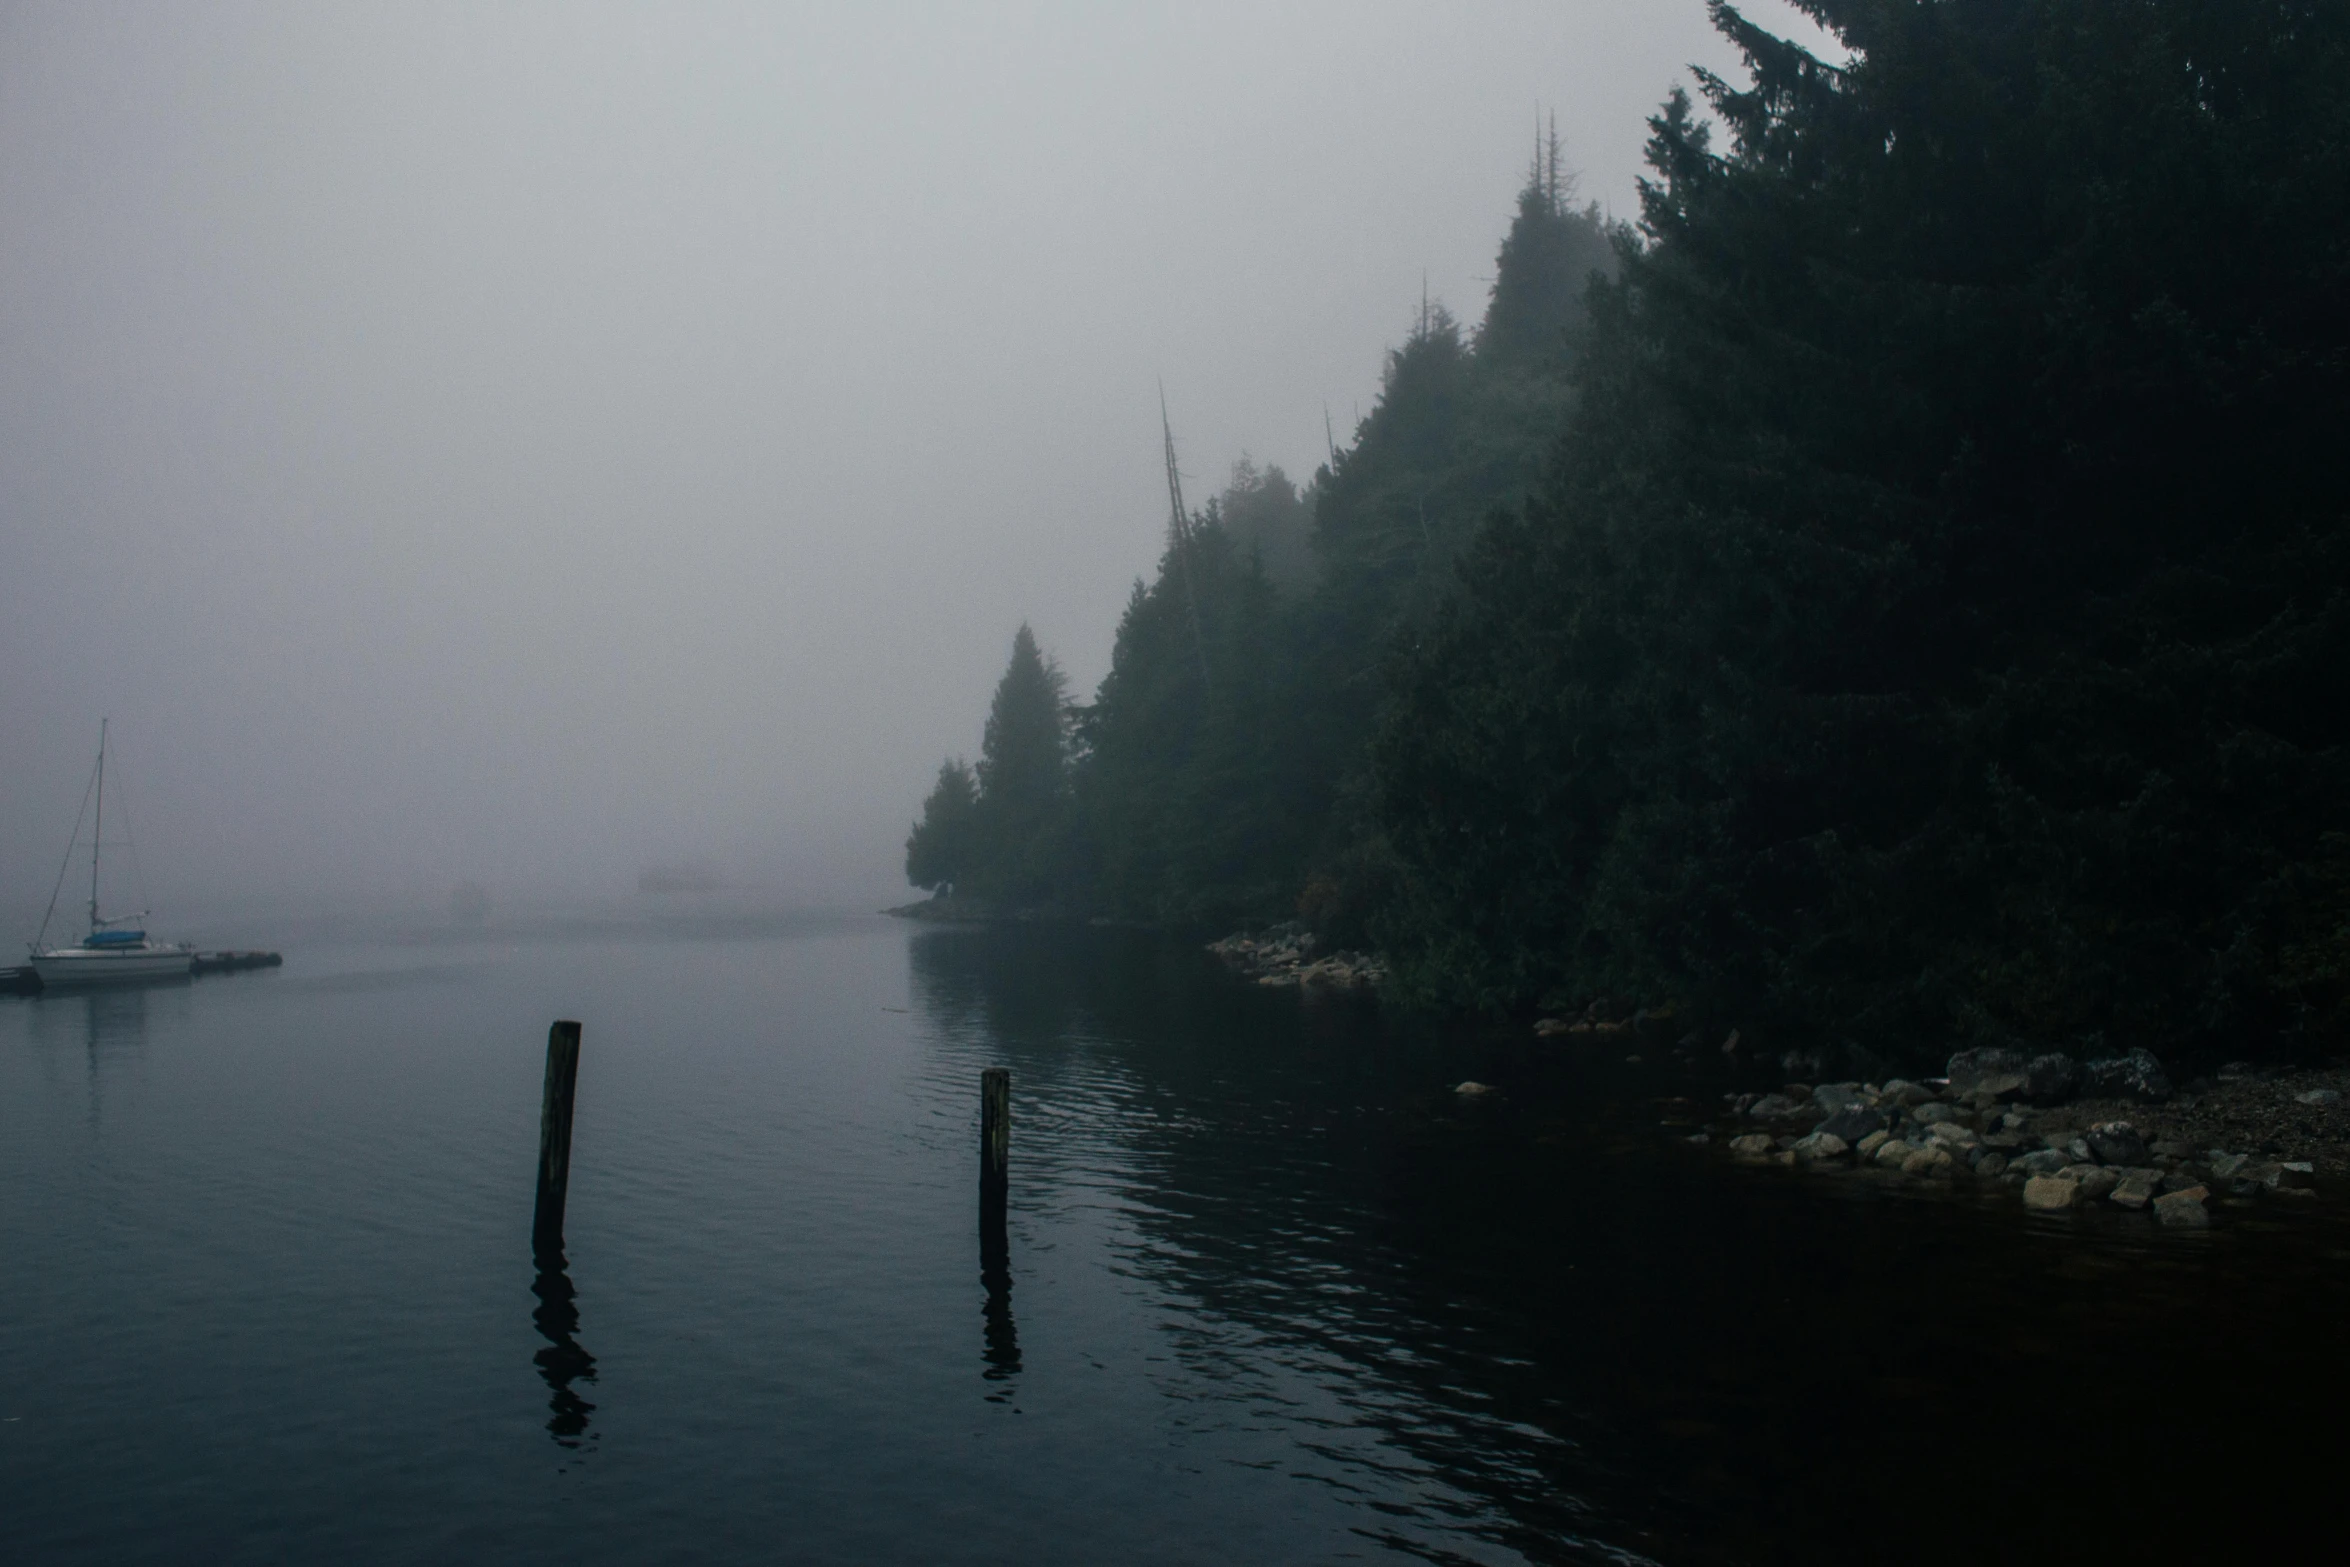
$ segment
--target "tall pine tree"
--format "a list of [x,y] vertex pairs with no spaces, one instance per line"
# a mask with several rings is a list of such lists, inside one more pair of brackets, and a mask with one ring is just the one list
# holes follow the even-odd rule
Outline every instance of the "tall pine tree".
[[995,898],[1025,902],[1050,897],[1056,890],[1066,823],[1068,748],[1065,678],[1057,665],[1043,654],[1025,622],[1016,634],[1007,667],[993,695],[976,770],[977,797],[973,819],[975,889]]

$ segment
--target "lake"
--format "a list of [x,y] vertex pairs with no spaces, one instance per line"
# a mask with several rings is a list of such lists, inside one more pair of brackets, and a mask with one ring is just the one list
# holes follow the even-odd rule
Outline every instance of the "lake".
[[[1132,932],[918,928],[871,917],[603,921],[289,946],[285,968],[145,991],[0,1001],[0,1519],[10,1562],[1765,1562],[1884,1552],[1906,1561],[2173,1560],[2204,1534],[2246,1550],[2335,1529],[2336,1431],[2349,1387],[2350,1233],[2328,1203],[2219,1211],[2213,1231],[2181,1235],[2100,1215],[2026,1219],[2012,1196],[1934,1195],[1735,1165],[1673,1124],[1727,1084],[1476,1026],[1427,1024],[1236,982],[1190,944]],[[564,1269],[539,1272],[528,1249],[544,1038],[554,1017],[585,1024]],[[1015,1110],[1006,1250],[982,1257],[976,1186],[979,1073],[1010,1067]],[[1446,1091],[1467,1076],[1505,1090],[1473,1104]]]

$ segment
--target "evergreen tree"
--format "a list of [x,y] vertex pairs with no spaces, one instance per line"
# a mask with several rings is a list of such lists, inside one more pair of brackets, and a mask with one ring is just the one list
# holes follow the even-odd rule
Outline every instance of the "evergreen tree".
[[1171,539],[1150,582],[1138,582],[1117,636],[1110,676],[1077,718],[1067,770],[1070,809],[993,807],[993,765],[982,757],[977,860],[961,884],[991,896],[1079,903],[1146,920],[1200,922],[1289,917],[1312,882],[1311,913],[1336,935],[1359,934],[1363,911],[1383,898],[1393,870],[1370,809],[1364,758],[1382,695],[1377,671],[1393,638],[1413,634],[1454,586],[1452,564],[1489,507],[1516,502],[1533,488],[1570,403],[1566,377],[1588,277],[1610,265],[1611,245],[1594,212],[1568,210],[1569,179],[1553,144],[1540,156],[1500,259],[1494,309],[1472,339],[1440,304],[1425,301],[1409,338],[1387,358],[1381,396],[1349,449],[1301,493],[1281,470],[1237,462],[1225,487],[1192,521],[1184,548]]
[[2350,10],[2318,0],[1819,0],[1807,7],[1857,51],[1836,68],[1714,6],[1751,79],[1702,81],[1727,149],[1678,94],[1655,120],[1640,246],[1620,285],[1598,289],[1573,423],[1538,502],[1490,524],[1463,565],[1463,594],[1395,667],[1394,707],[1377,748],[1378,818],[1408,872],[1384,928],[1424,993],[1482,1005],[1672,994],[1810,1042],[1847,1038],[1882,1056],[1926,1057],[1962,1042],[2232,1050],[2339,1029],[2350,984],[2338,845],[2350,794],[2350,544],[2344,522],[2350,358]]
[[1420,641],[1441,606],[1458,592],[1458,562],[1493,509],[1519,506],[1535,489],[1574,407],[1573,376],[1588,327],[1587,295],[1595,279],[1613,274],[1618,241],[1593,208],[1571,208],[1572,181],[1554,138],[1541,145],[1500,252],[1487,315],[1470,343],[1442,307],[1424,306],[1414,333],[1389,357],[1380,400],[1317,489],[1316,544],[1324,562],[1321,593],[1295,634],[1312,702],[1296,719],[1298,743],[1313,748],[1326,804],[1300,907],[1334,940],[1365,941],[1369,916],[1394,898],[1398,865],[1373,804],[1368,747],[1391,692],[1381,673],[1392,652]]
[[977,799],[974,810],[975,870],[978,888],[993,897],[1023,901],[1050,896],[1057,878],[1057,852],[1067,791],[1068,735],[1064,676],[1057,665],[1042,653],[1029,627],[1024,623],[1016,634],[1007,668],[994,693],[976,769]]
[[1499,252],[1489,303],[1475,346],[1484,365],[1564,363],[1587,323],[1585,298],[1592,276],[1612,277],[1617,269],[1614,249],[1596,203],[1579,211],[1572,205],[1578,177],[1566,168],[1554,125],[1539,141],[1526,184],[1519,193],[1516,216]]
[[[1304,705],[1280,600],[1254,551],[1244,551],[1218,519],[1223,508],[1213,503],[1190,527],[1188,576],[1171,543],[1153,584],[1137,582],[1118,631],[1110,673],[1081,723],[1084,756],[1075,779],[1103,906],[1129,917],[1184,923],[1285,916],[1323,811],[1318,779],[1294,717]],[[1193,640],[1193,599],[1208,661],[1204,679]]]
[[1222,528],[1244,553],[1254,553],[1267,579],[1279,588],[1292,593],[1310,590],[1316,578],[1316,561],[1312,550],[1313,494],[1302,494],[1278,465],[1261,469],[1245,454],[1233,464],[1225,489],[1206,509],[1205,522]]
[[934,788],[924,803],[921,817],[911,830],[906,846],[906,873],[909,884],[929,890],[952,885],[967,877],[976,847],[977,785],[971,769],[958,758],[942,762]]

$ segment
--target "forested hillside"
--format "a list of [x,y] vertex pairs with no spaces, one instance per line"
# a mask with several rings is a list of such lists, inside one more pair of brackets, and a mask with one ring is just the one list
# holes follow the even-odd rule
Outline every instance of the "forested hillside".
[[[1639,228],[1611,235],[1573,200],[1553,147],[1536,158],[1476,331],[1427,306],[1349,445],[1299,493],[1278,470],[1241,469],[1135,590],[1101,691],[1016,735],[1036,756],[1014,764],[1006,701],[1052,674],[1025,639],[999,696],[977,787],[950,766],[910,847],[909,874],[982,897],[1189,924],[1306,916],[1336,940],[1376,942],[1407,997],[1483,1009],[1672,1001],[1755,1034],[1920,1058],[1973,1042],[2288,1055],[2339,1040],[2350,977],[2350,449],[2350,8],[2322,0],[1823,0],[1806,7],[1854,50],[1836,69],[1714,7],[1750,69],[1656,115]],[[999,813],[1018,838],[987,835],[991,772],[1050,780]],[[946,859],[929,849],[958,820],[974,828]]]

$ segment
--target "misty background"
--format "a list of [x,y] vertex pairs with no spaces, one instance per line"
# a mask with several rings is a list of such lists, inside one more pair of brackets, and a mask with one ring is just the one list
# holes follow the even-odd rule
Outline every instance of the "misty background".
[[[159,935],[231,909],[293,915],[388,903],[438,907],[468,879],[503,901],[626,894],[644,867],[698,861],[792,903],[867,907],[902,897],[901,842],[942,752],[970,753],[1015,627],[1027,620],[1085,694],[1101,678],[1129,583],[1156,560],[1166,519],[1156,382],[1163,377],[1195,503],[1244,451],[1306,479],[1374,398],[1382,358],[1429,294],[1474,318],[1532,150],[1537,112],[1554,113],[1585,196],[1630,215],[1647,115],[1690,64],[1735,65],[1697,0],[1247,5],[101,5],[0,5],[0,932],[20,938],[40,919],[107,714]],[[1757,2],[1756,20],[1811,40],[1783,4]]]

